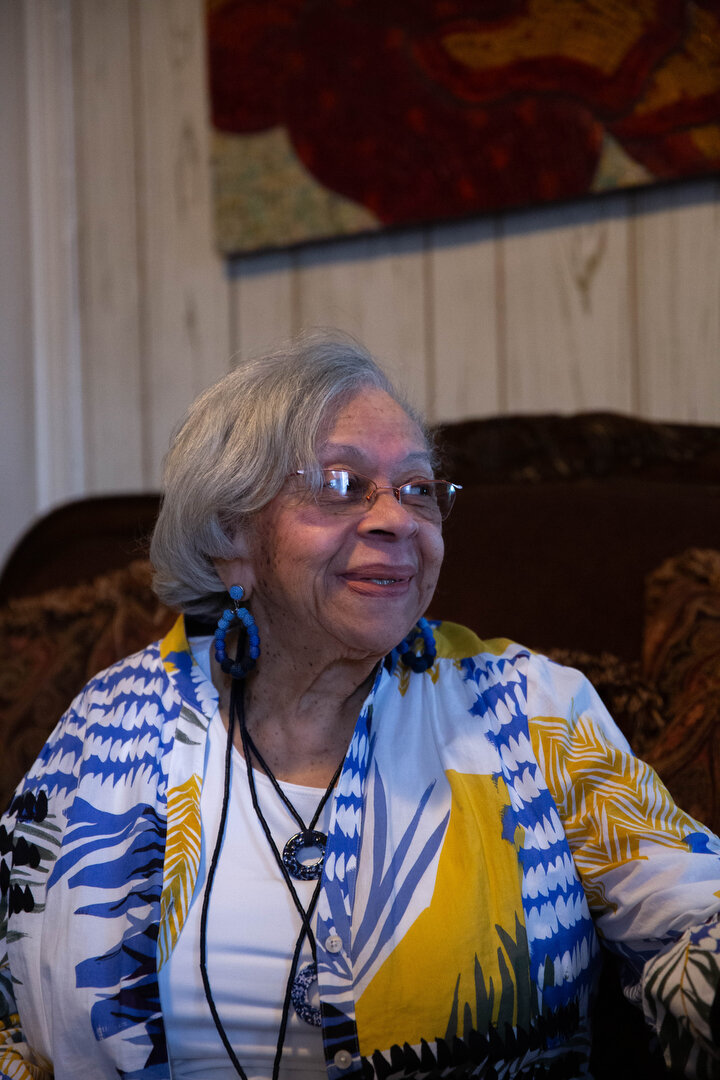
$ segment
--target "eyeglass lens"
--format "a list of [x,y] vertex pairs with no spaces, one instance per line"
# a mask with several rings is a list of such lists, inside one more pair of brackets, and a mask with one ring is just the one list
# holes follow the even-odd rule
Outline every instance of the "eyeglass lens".
[[444,481],[427,480],[410,482],[399,487],[379,487],[373,480],[348,470],[322,469],[323,485],[316,498],[322,505],[340,510],[347,509],[370,508],[380,492],[391,492],[400,504],[412,512],[429,519],[445,519],[453,506],[456,491],[460,486]]

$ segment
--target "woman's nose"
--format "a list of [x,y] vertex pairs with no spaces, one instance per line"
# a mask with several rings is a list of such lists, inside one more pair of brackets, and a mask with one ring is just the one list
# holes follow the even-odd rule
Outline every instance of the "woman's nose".
[[379,487],[375,491],[361,519],[361,528],[366,531],[381,531],[394,533],[400,535],[412,535],[417,531],[418,525],[417,521],[413,514],[401,503],[392,487]]

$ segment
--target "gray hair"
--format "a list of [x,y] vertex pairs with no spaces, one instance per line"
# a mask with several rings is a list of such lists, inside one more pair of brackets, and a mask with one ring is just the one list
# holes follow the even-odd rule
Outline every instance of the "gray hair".
[[325,332],[305,335],[277,353],[243,362],[198,397],[173,435],[164,463],[162,504],[152,539],[150,555],[154,568],[153,588],[162,602],[191,615],[214,620],[227,604],[227,595],[214,567],[213,558],[233,558],[232,533],[276,497],[287,477],[297,469],[317,467],[317,443],[344,403],[364,386],[385,391],[404,409],[430,442],[424,422],[364,347],[348,336]]

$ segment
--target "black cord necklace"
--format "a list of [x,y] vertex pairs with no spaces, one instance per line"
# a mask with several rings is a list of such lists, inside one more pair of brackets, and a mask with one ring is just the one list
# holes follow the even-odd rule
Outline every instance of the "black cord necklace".
[[[339,778],[343,763],[341,761],[316,809],[310,824],[306,825],[294,806],[288,798],[271,770],[257,748],[244,723],[242,723],[240,729],[246,761],[249,760],[248,749],[252,752],[288,811],[300,827],[300,831],[291,837],[284,846],[281,858],[286,869],[291,876],[299,880],[315,880],[321,876],[327,840],[327,835],[315,829],[321,813]],[[311,848],[319,848],[321,856],[309,865],[299,861],[298,853]],[[255,806],[255,788],[254,779],[250,769],[249,780]],[[269,842],[274,846],[270,833],[266,831]],[[263,823],[259,807],[254,808]]]
[[[207,968],[207,925],[210,897],[224,836],[229,805],[234,729],[237,720],[242,742],[252,803],[278,866],[300,916],[302,924],[296,943],[287,982],[272,1076],[273,1080],[277,1080],[302,945],[307,935],[313,958],[311,976],[316,974],[316,944],[311,922],[321,888],[320,877],[324,860],[326,836],[314,829],[340,775],[343,761],[338,766],[307,828],[256,747],[246,728],[244,705],[244,682],[234,678],[231,687],[228,730],[226,745],[222,807],[216,842],[209,868],[201,912],[200,933],[200,968],[206,999],[219,1036],[237,1073],[244,1080],[248,1079],[231,1045],[213,998]],[[251,758],[253,753],[288,810],[300,826],[301,831],[287,843],[281,856],[258,802]],[[301,871],[294,875],[301,880],[318,879],[308,909],[303,907],[293,883],[288,862],[292,868],[296,862]],[[298,849],[315,846],[321,849],[321,856],[308,867],[298,861],[297,854]],[[319,1025],[319,1015],[310,1019],[298,1010],[309,1023]],[[288,845],[298,844],[287,858]]]

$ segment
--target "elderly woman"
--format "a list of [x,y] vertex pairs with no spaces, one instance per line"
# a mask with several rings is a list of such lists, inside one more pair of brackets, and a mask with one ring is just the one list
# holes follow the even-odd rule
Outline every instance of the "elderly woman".
[[719,1076],[717,987],[720,980],[720,842],[676,808],[652,771],[637,761],[585,678],[507,641],[482,642],[468,629],[423,620],[443,558],[442,526],[458,487],[435,476],[435,454],[420,420],[361,346],[341,338],[313,338],[280,355],[241,365],[198,399],[174,439],[166,464],[164,501],[152,544],[156,593],[185,613],[167,637],[97,676],[75,700],[16,794],[0,835],[4,915],[0,1075],[65,1080],[249,1077],[587,1076],[590,1043],[589,1017],[603,942],[624,961],[626,989],[659,1033],[669,1060],[692,1076]]

